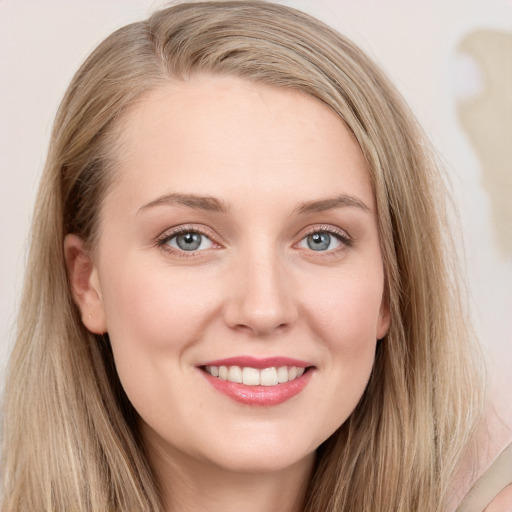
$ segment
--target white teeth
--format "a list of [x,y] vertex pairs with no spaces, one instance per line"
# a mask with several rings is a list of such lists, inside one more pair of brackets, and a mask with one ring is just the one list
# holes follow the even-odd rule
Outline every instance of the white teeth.
[[283,383],[288,382],[289,378],[289,374],[288,369],[285,365],[284,367],[279,367],[277,371],[278,383]]
[[242,372],[243,376],[243,383],[246,385],[259,385],[260,383],[260,372],[256,369],[248,367],[244,367]]
[[278,377],[276,368],[272,367],[261,370],[260,377],[260,384],[264,386],[273,386],[278,384]]
[[[219,378],[222,380],[227,380],[228,376],[228,368],[225,366],[220,366],[218,369],[219,374]],[[215,368],[217,367],[212,366],[211,369]],[[213,376],[213,371],[212,374]]]
[[229,366],[213,366],[209,365],[204,367],[205,371],[215,377],[237,383],[242,383],[248,386],[255,386],[259,385],[266,386],[273,386],[291,381],[302,376],[306,368],[293,366],[289,367],[284,366],[280,367],[271,367],[259,370],[251,367]]
[[230,366],[229,369],[227,380],[237,383],[242,383],[242,369],[238,366]]

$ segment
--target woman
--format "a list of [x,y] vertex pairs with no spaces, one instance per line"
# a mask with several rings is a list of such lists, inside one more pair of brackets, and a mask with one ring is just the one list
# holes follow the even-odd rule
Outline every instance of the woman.
[[378,510],[382,511],[445,510],[454,504],[453,478],[472,440],[481,409],[479,375],[450,262],[439,176],[423,136],[405,104],[376,66],[354,45],[318,21],[286,7],[262,2],[183,3],[155,13],[149,20],[124,27],[105,40],[77,72],[59,109],[38,199],[17,343],[12,356],[4,416],[4,510],[101,511],[255,510],[304,511]]

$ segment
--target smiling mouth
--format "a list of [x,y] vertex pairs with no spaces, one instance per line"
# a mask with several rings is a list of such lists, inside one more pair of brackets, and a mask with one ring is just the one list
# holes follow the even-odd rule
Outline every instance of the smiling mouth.
[[271,367],[259,369],[250,367],[232,366],[220,366],[208,365],[201,368],[210,375],[220,380],[234,383],[243,384],[247,386],[274,386],[294,381],[302,376],[310,367],[287,366]]

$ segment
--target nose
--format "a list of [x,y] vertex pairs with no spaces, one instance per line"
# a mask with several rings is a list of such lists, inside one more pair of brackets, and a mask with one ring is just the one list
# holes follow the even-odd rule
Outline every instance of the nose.
[[240,255],[236,267],[229,280],[230,288],[224,314],[226,324],[231,328],[254,336],[263,337],[288,329],[298,318],[297,308],[293,290],[293,282],[286,264],[270,251],[262,253],[247,255]]

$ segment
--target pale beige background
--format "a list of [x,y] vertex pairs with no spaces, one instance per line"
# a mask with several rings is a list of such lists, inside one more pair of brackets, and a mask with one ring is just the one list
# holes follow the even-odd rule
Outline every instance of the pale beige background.
[[[350,36],[371,54],[388,72],[416,113],[446,163],[462,224],[465,251],[460,251],[466,267],[476,327],[490,361],[490,374],[501,393],[501,409],[512,417],[512,262],[510,214],[512,201],[511,160],[506,154],[506,147],[512,147],[509,108],[512,83],[507,83],[512,57],[502,57],[506,44],[496,43],[493,34],[512,34],[512,0],[500,0],[297,0],[282,2],[310,12]],[[117,27],[141,18],[164,2],[145,0],[0,0],[0,376],[2,380],[8,349],[12,342],[16,308],[22,280],[27,232],[39,175],[43,164],[53,116],[68,82],[79,64],[100,40]]]

